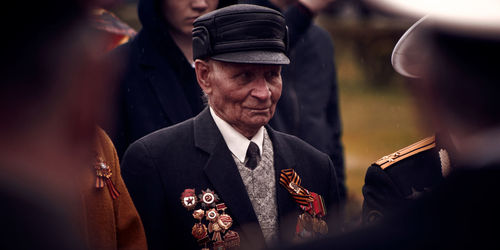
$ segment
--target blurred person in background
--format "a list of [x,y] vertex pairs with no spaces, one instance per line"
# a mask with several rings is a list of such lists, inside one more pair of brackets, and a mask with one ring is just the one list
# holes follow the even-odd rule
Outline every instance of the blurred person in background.
[[[417,78],[409,79],[409,86],[416,100],[419,111],[426,119],[424,124],[431,126],[434,131],[447,131],[452,139],[443,143],[445,147],[455,148],[453,168],[442,183],[401,211],[386,215],[384,220],[358,231],[323,241],[295,247],[301,249],[328,248],[353,249],[487,249],[497,246],[500,204],[494,199],[500,195],[498,180],[500,176],[500,120],[499,77],[497,69],[497,61],[500,56],[500,21],[497,10],[500,6],[498,1],[479,0],[475,1],[455,1],[423,2],[416,6],[405,6],[413,3],[405,1],[382,0],[373,2],[391,4],[386,6],[398,6],[408,13],[423,14],[421,10],[433,10],[430,16],[413,27],[400,40],[396,48],[404,63],[395,68],[399,72],[412,72]],[[442,6],[456,6],[454,11]]]
[[[365,183],[362,190],[364,198],[362,217],[363,224],[368,224],[376,222],[387,214],[395,213],[399,210],[411,205],[417,199],[427,192],[431,191],[442,183],[452,170],[457,152],[453,140],[453,136],[447,131],[443,130],[430,137],[428,137],[386,156],[382,157],[368,168],[365,177]],[[415,46],[416,42],[406,42],[416,35],[415,40],[418,40],[418,33],[413,29],[420,29],[426,25],[419,25],[427,19],[423,18],[406,31],[406,32],[395,47],[392,54],[392,64],[395,70],[412,81],[422,80],[422,76],[415,72],[413,62],[421,60],[419,56],[411,56],[410,47]]]
[[[90,249],[132,249],[143,250],[147,249],[146,240],[141,220],[121,176],[119,160],[115,148],[107,134],[98,126],[95,133],[93,162],[88,166],[89,171],[82,178],[82,191],[85,213],[85,228],[87,243]],[[135,31],[116,17],[110,12],[100,8],[93,11],[91,17],[91,25],[103,40],[102,52],[107,52],[135,35]]]
[[193,67],[191,33],[193,21],[201,15],[233,2],[229,0],[140,0],[138,4],[138,14],[142,27],[135,39],[117,49],[116,53],[128,55],[128,65],[120,85],[116,107],[117,118],[112,128],[107,129],[112,138],[120,158],[131,143],[145,135],[156,130],[181,122],[198,114],[204,107],[202,92],[197,83]]
[[283,94],[277,106],[276,113],[270,123],[272,127],[279,131],[294,135],[302,139],[321,151],[329,155],[333,163],[337,174],[341,197],[343,201],[346,195],[343,148],[341,140],[341,121],[340,117],[336,69],[334,59],[334,49],[332,40],[327,32],[313,23],[313,18],[336,0],[240,0],[241,3],[249,3],[268,7],[283,12],[288,26],[290,40],[289,44],[291,64],[284,66],[282,70],[283,84]]
[[105,45],[104,39],[90,28],[89,15],[93,2],[65,0],[44,2],[36,1],[7,1],[2,5],[6,12],[18,15],[14,22],[11,15],[2,15],[3,31],[6,36],[0,47],[2,61],[0,87],[0,166],[0,187],[2,223],[2,248],[11,249],[86,249],[90,247],[85,240],[85,222],[81,192],[84,181],[81,177],[86,174],[93,162],[92,150],[95,137],[95,125],[97,121],[104,121],[109,116],[108,109],[112,86],[117,68],[106,61],[101,50]]

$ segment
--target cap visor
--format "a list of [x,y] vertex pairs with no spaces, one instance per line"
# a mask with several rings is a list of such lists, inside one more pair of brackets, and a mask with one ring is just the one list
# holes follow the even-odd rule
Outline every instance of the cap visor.
[[290,63],[290,59],[282,52],[270,51],[243,51],[239,52],[235,52],[227,53],[211,56],[211,59],[224,62],[240,63],[257,64],[270,64],[285,65]]

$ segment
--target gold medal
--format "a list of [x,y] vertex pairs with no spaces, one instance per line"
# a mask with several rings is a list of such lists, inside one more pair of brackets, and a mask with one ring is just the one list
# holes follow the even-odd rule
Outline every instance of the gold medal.
[[198,223],[194,225],[192,229],[192,235],[198,240],[200,240],[206,237],[207,235],[207,228],[204,224],[200,223]]
[[226,214],[221,214],[223,215],[220,215],[217,221],[218,225],[224,230],[227,230],[232,226],[233,222],[232,218],[230,216]]
[[224,235],[224,240],[226,249],[237,248],[240,246],[240,238],[238,233],[234,231],[230,230]]
[[116,188],[111,179],[112,173],[111,168],[105,163],[101,157],[97,156],[96,157],[96,163],[94,167],[96,171],[96,185],[95,185],[97,189],[101,189],[104,188],[105,184],[107,185],[112,199],[115,200],[119,197],[120,193],[119,192]]
[[206,212],[206,214],[207,220],[211,222],[216,222],[219,216],[218,212],[214,209],[211,209]]
[[209,225],[208,229],[210,233],[213,233],[212,241],[218,242],[216,241],[222,241],[221,233],[222,229],[219,225],[218,223],[210,222]]
[[193,213],[193,217],[196,219],[200,220],[201,223],[201,221],[205,215],[205,211],[201,209],[197,209],[199,210],[195,210]]
[[305,230],[312,232],[313,230],[313,217],[308,213],[304,213],[300,215],[299,218],[300,223],[301,223]]

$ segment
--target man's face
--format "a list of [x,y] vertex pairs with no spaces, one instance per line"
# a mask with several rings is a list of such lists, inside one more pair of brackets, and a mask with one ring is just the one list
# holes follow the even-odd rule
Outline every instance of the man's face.
[[262,126],[268,123],[273,116],[275,111],[276,105],[281,95],[282,86],[281,71],[281,65],[240,64],[234,63],[228,63],[211,60],[209,63],[209,70],[207,81],[211,87],[204,89],[209,97],[209,104],[220,117],[245,136],[250,137]]
[[193,25],[194,20],[198,17],[202,15],[211,11],[215,10],[218,4],[219,0],[163,0],[163,12],[164,16],[168,23],[171,29],[175,32],[186,35],[191,36]]

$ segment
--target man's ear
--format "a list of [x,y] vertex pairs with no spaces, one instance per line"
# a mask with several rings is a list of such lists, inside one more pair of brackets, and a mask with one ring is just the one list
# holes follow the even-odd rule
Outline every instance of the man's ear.
[[212,88],[211,83],[209,79],[210,75],[213,71],[212,70],[213,65],[208,61],[200,60],[201,59],[196,59],[195,64],[195,70],[198,83],[200,87],[203,91],[205,94],[210,95],[212,91]]

